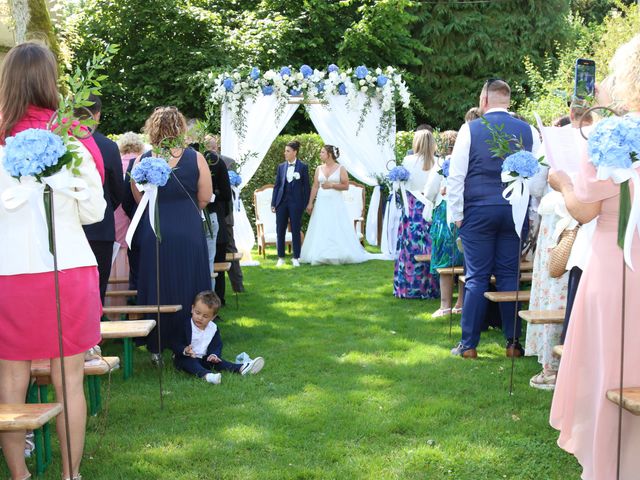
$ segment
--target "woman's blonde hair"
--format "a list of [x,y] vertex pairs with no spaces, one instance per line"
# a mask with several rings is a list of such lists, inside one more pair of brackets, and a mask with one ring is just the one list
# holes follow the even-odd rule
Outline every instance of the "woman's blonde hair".
[[610,67],[613,77],[611,91],[611,96],[614,101],[629,111],[636,111],[640,110],[640,35],[637,35],[628,42],[619,47],[610,63]]
[[436,147],[433,135],[430,131],[425,129],[426,130],[420,130],[415,132],[412,145],[413,151],[415,155],[422,158],[423,162],[423,170],[428,170],[433,166]]
[[171,106],[167,107],[157,107],[145,123],[144,132],[148,135],[150,143],[155,146],[160,146],[163,141],[178,139],[186,133],[187,129],[186,119],[176,107]]
[[144,151],[144,143],[140,135],[133,132],[127,132],[118,137],[117,144],[121,155],[124,155],[132,153],[139,154]]
[[56,111],[59,105],[59,95],[57,85],[58,72],[56,57],[44,44],[30,41],[20,44],[12,48],[4,58],[0,75],[0,142],[4,143],[5,138],[10,135],[17,122],[24,117],[30,105]]
[[440,137],[442,146],[442,150],[441,155],[445,156],[451,154],[456,141],[458,132],[454,130],[447,130],[440,133]]

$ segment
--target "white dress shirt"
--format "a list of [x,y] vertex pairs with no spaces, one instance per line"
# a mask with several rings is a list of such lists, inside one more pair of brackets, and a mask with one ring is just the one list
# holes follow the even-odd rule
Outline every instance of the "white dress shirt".
[[288,163],[287,167],[286,178],[288,183],[292,182],[294,178],[295,166],[296,162],[295,159],[293,163]]
[[191,345],[193,351],[197,358],[202,358],[206,356],[207,350],[217,330],[216,324],[212,321],[208,323],[204,330],[200,330],[191,319],[192,334]]
[[[471,136],[468,124],[464,123],[460,128],[457,137],[452,153],[449,174],[447,181],[447,214],[449,222],[462,221],[464,216],[464,186],[466,177],[468,170],[470,146],[471,146]],[[530,126],[532,133],[532,152],[537,152],[540,147],[540,137],[538,131],[532,126]],[[485,114],[496,112],[508,112],[505,108],[494,108],[488,110]]]

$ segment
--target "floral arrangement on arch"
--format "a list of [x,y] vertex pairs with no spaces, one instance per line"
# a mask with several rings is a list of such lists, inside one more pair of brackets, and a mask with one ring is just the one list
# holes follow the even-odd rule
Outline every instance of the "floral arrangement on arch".
[[[380,145],[395,125],[395,106],[400,103],[404,109],[410,108],[410,92],[399,71],[392,67],[370,69],[363,65],[354,68],[340,69],[336,64],[332,64],[322,71],[304,64],[297,70],[288,65],[276,70],[271,69],[263,73],[256,67],[239,66],[232,71],[219,74],[209,73],[207,83],[212,89],[210,100],[216,104],[226,104],[231,112],[233,128],[238,136],[242,138],[246,130],[246,112],[244,107],[247,101],[255,99],[260,95],[273,96],[277,99],[276,118],[280,118],[291,97],[298,97],[304,101],[315,100],[323,102],[330,96],[343,95],[347,97],[347,107],[353,110],[360,109],[358,128],[359,132],[374,100],[378,101],[383,113],[377,133],[377,140]],[[361,102],[361,94],[364,94],[364,102]]]

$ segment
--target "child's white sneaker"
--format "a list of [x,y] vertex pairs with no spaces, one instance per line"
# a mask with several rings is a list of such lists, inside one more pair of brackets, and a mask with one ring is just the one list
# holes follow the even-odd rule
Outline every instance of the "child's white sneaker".
[[207,373],[204,377],[204,378],[208,383],[215,384],[220,384],[221,382],[221,374],[219,373]]
[[264,366],[264,359],[261,357],[256,357],[256,358],[245,364],[241,367],[240,371],[240,375],[255,374],[259,373]]
[[276,267],[281,267],[285,265],[285,261],[284,258],[278,258],[278,260],[276,264]]
[[292,260],[292,266],[295,267],[300,267],[300,263],[298,259],[294,258]]

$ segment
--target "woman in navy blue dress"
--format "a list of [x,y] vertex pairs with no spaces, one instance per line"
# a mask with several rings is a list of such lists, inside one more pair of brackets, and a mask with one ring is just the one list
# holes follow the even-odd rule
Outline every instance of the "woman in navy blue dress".
[[[157,298],[156,281],[156,239],[146,211],[138,227],[140,247],[138,286],[138,305],[182,304],[182,311],[172,314],[160,314],[161,339],[159,351],[157,327],[147,338],[147,348],[151,352],[154,363],[159,361],[162,350],[171,348],[175,332],[189,316],[190,309],[194,295],[201,291],[209,290],[211,285],[207,248],[201,214],[201,210],[209,203],[212,193],[211,176],[205,158],[193,149],[172,148],[168,159],[172,172],[166,185],[159,188],[157,210],[161,239],[159,254],[160,298]],[[185,118],[175,107],[158,107],[145,123],[145,130],[152,145],[157,146],[166,141],[181,138],[187,130]],[[132,182],[132,191],[138,202],[142,195]],[[152,155],[150,150],[136,160]]]

